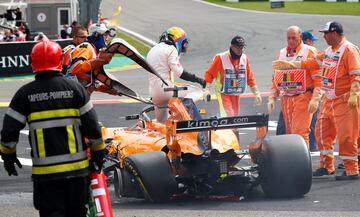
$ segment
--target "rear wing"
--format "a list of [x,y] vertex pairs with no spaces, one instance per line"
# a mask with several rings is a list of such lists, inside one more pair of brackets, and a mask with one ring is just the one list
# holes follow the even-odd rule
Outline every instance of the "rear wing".
[[176,127],[176,133],[182,133],[202,131],[216,130],[225,129],[239,128],[258,127],[268,127],[269,114],[260,114],[258,115],[243,116],[239,116],[220,118],[214,118],[197,120],[179,121],[175,121]]

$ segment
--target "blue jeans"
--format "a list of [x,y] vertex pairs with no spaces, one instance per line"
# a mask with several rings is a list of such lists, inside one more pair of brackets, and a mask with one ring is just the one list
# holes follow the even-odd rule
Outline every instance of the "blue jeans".
[[316,151],[317,149],[317,145],[315,135],[315,127],[319,111],[319,108],[313,115],[310,127],[311,131],[309,135],[309,143],[310,151]]
[[278,122],[276,131],[276,135],[282,135],[286,134],[286,129],[284,120],[282,111],[280,111],[279,118],[278,117]]
[[[315,136],[315,127],[319,110],[317,110],[313,115],[310,127],[309,142],[310,151],[315,151],[317,150],[317,146]],[[286,134],[286,129],[282,111],[280,111],[277,127],[276,131],[276,135],[281,135]]]

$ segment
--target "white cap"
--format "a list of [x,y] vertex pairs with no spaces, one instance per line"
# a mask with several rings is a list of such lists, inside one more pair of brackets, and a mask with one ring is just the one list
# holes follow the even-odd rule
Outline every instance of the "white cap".
[[91,26],[88,29],[89,35],[92,35],[97,32],[98,33],[102,35],[109,30],[108,29],[105,25],[106,24],[101,23],[101,24],[96,23],[96,24],[89,25]]

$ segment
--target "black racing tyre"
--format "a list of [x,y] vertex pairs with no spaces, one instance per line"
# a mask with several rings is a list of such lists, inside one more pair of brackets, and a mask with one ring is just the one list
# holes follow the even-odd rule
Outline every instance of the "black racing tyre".
[[312,182],[312,167],[311,158],[308,149],[304,140],[300,135],[291,134],[289,135],[269,136],[264,139],[264,141],[261,153],[259,153],[258,158],[260,181],[263,190],[266,196],[276,198],[296,197],[300,197],[309,192]]
[[120,198],[122,197],[143,198],[143,195],[141,189],[140,189],[138,184],[135,182],[135,178],[128,170],[124,168],[120,168],[116,167],[113,171],[114,181],[114,188],[116,197]]
[[131,155],[124,159],[125,168],[134,176],[143,192],[145,199],[149,201],[156,202],[163,202],[168,201],[173,194],[177,191],[177,183],[172,173],[170,165],[167,157],[164,152],[158,151],[160,152],[149,152]]

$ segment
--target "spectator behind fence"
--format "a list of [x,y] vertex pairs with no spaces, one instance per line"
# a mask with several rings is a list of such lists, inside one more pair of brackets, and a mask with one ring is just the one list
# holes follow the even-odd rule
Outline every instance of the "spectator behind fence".
[[20,9],[21,8],[16,8],[15,13],[15,18],[16,22],[15,26],[19,27],[20,25],[21,27],[22,21],[22,13]]
[[41,33],[38,34],[38,35],[34,37],[34,41],[35,41],[38,42],[36,41],[48,40],[47,36],[45,34]]
[[16,37],[13,30],[5,30],[4,37],[3,41],[6,42],[11,42],[16,40]]
[[4,38],[4,32],[2,30],[0,33],[0,42],[3,42]]
[[66,39],[71,37],[71,29],[69,32],[69,28],[70,28],[66,23],[65,25],[64,23],[63,28],[60,32],[60,38],[62,39]]
[[25,34],[25,39],[26,41],[30,41],[30,31],[26,22],[22,22],[19,28],[20,31]]

